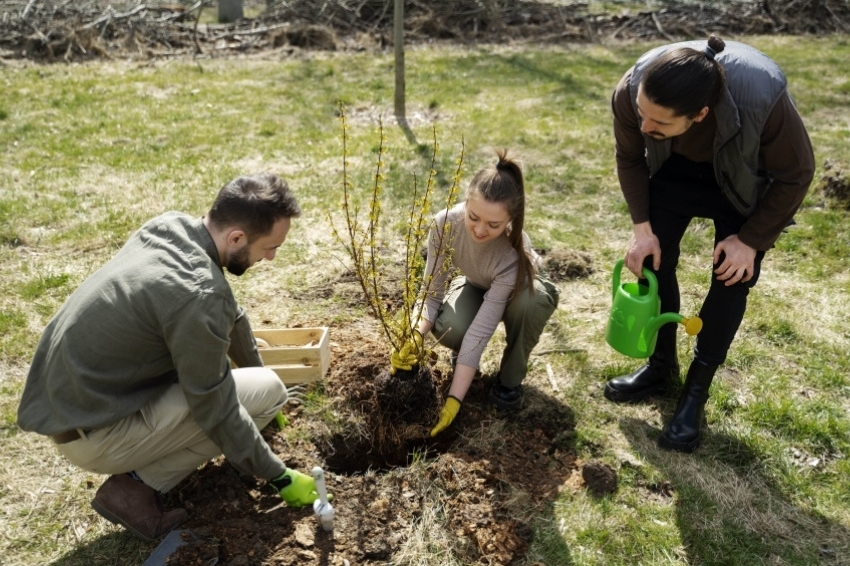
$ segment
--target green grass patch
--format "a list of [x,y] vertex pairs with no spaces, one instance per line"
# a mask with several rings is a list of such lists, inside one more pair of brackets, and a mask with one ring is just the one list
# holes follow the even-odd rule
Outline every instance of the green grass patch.
[[34,300],[40,298],[46,293],[54,289],[63,288],[67,283],[70,277],[66,274],[54,275],[40,276],[33,280],[25,284],[21,290],[21,296],[26,300]]

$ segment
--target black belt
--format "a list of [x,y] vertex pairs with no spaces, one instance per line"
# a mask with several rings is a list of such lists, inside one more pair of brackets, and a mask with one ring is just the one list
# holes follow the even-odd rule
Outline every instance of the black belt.
[[[68,431],[67,431],[50,437],[55,444],[59,445],[71,442],[83,437],[77,429],[73,429]],[[88,431],[84,431],[85,433],[90,432]]]

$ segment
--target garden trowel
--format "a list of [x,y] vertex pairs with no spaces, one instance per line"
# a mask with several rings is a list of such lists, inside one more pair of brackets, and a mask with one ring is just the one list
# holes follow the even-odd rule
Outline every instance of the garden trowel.
[[323,529],[327,532],[332,532],[333,528],[334,510],[328,499],[323,469],[317,466],[312,469],[312,475],[314,479],[319,498],[313,502],[314,511]]

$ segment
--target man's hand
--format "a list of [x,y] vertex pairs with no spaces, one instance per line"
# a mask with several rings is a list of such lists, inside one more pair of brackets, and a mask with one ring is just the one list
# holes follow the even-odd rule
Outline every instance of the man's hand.
[[644,261],[646,257],[651,255],[653,258],[653,269],[657,271],[660,267],[661,253],[660,242],[653,232],[649,221],[634,225],[634,233],[624,260],[624,265],[634,274],[639,278],[643,278],[643,271]]
[[[299,508],[307,505],[311,505],[319,496],[316,490],[315,480],[312,477],[292,469],[287,469],[284,473],[269,482],[278,490],[281,497],[290,507]],[[332,500],[332,495],[329,494],[327,499]]]
[[391,374],[394,375],[397,370],[410,371],[415,364],[416,366],[423,350],[423,335],[417,330],[413,330],[411,338],[397,352],[394,348],[391,354]]
[[725,286],[730,286],[740,282],[746,282],[750,280],[754,272],[754,261],[756,254],[756,250],[739,240],[737,235],[731,235],[718,243],[714,250],[713,259],[714,265],[718,264],[722,257],[723,261],[714,271],[719,281],[725,281]]
[[441,411],[440,417],[438,422],[430,433],[431,437],[435,436],[441,432],[451,424],[455,418],[461,406],[461,401],[453,396],[449,395],[447,398],[444,406]]

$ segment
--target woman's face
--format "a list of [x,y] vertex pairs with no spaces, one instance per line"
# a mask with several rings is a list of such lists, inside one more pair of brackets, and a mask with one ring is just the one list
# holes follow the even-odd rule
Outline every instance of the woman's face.
[[467,198],[465,210],[465,227],[475,242],[483,243],[498,237],[504,233],[510,221],[506,204],[488,201],[478,196],[474,195]]

